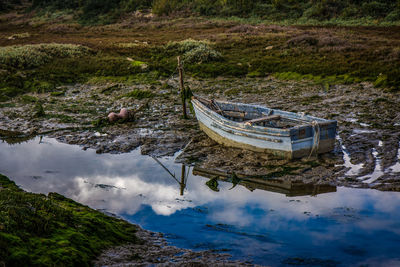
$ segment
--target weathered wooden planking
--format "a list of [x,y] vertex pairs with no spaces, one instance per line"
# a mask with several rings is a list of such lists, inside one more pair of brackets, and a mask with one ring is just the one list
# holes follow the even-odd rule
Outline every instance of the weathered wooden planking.
[[251,125],[256,123],[272,121],[273,120],[280,120],[281,118],[281,116],[279,115],[269,115],[271,116],[267,116],[254,119],[250,120],[245,122],[246,125]]

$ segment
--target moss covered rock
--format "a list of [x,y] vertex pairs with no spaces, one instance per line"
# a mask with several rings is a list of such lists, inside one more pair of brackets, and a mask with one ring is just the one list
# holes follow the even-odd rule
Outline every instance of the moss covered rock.
[[139,242],[135,235],[136,227],[128,222],[108,216],[56,193],[42,194],[34,194],[23,191],[5,176],[0,175],[0,265],[15,266],[90,266],[92,261],[100,252],[106,248],[128,242]]

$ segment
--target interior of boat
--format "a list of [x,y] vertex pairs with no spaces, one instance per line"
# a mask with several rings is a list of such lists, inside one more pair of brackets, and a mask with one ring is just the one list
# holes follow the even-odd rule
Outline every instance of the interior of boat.
[[285,117],[278,114],[274,114],[275,112],[273,109],[252,107],[246,106],[240,106],[238,105],[199,98],[196,97],[196,99],[213,111],[230,120],[237,122],[242,122],[247,125],[269,127],[278,128],[283,129],[292,127],[300,124],[304,124],[305,120],[299,120],[292,118]]

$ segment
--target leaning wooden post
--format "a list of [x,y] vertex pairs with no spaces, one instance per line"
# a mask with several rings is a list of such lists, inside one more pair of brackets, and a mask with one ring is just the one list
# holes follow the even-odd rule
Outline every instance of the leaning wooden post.
[[180,86],[182,102],[183,114],[183,118],[186,119],[187,119],[186,106],[186,98],[184,86],[183,75],[183,70],[180,59],[180,56],[177,57],[178,63],[178,67],[180,82]]

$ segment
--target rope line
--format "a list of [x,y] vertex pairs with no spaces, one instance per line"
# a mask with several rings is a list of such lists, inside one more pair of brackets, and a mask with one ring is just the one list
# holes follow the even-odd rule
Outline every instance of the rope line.
[[313,145],[310,153],[308,157],[308,160],[315,152],[317,153],[320,141],[320,127],[317,121],[315,119],[311,124],[313,127],[314,134],[313,139]]

